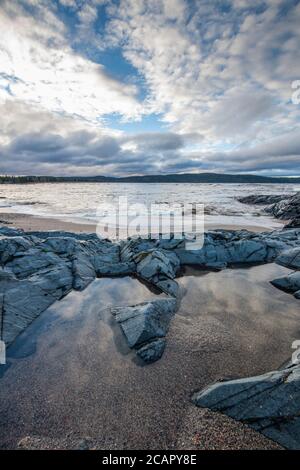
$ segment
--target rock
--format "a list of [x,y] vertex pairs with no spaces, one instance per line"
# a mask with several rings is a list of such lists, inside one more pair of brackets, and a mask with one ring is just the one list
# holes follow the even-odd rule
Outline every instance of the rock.
[[22,331],[41,313],[53,303],[56,299],[54,296],[44,290],[33,282],[11,278],[10,281],[6,280],[6,285],[0,283],[0,293],[4,293],[2,314],[3,318],[3,339],[6,344],[10,344],[16,337]]
[[169,251],[163,250],[150,250],[152,251],[141,252],[134,256],[134,260],[137,265],[137,273],[140,277],[156,284],[157,281],[167,279],[174,279],[180,267],[180,262],[178,258],[175,253]]
[[265,263],[273,261],[282,251],[292,247],[299,246],[300,240],[300,230],[294,229],[261,233],[256,233],[245,231],[223,231],[209,232],[205,234],[203,247],[199,250],[188,250],[180,248],[174,250],[183,265],[194,264],[206,268],[222,268],[227,265],[246,264]]
[[135,273],[136,271],[136,266],[134,262],[130,262],[108,263],[99,263],[99,261],[95,268],[96,269],[96,273],[98,277],[111,277],[131,275]]
[[300,270],[300,246],[298,247],[283,251],[276,259],[275,262],[278,264],[286,267],[292,269]]
[[300,365],[298,364],[282,370],[270,372],[259,376],[216,383],[193,395],[192,400],[197,406],[208,408],[212,410],[222,412],[235,419],[247,424],[251,427],[290,449],[299,449],[300,443]]
[[64,255],[68,256],[72,255],[75,251],[77,246],[78,246],[78,242],[76,239],[69,237],[50,237],[40,243],[39,242],[39,247],[43,249],[43,251],[47,252],[53,252],[60,255]]
[[277,203],[283,200],[288,198],[290,196],[284,195],[265,195],[261,194],[259,195],[250,195],[242,197],[238,197],[237,200],[242,203],[246,204],[261,205],[267,205]]
[[140,237],[135,238],[130,238],[126,240],[120,242],[120,257],[121,261],[133,261],[135,256],[139,253],[143,252],[147,252],[154,249],[156,244],[156,240],[147,239],[143,239]]
[[57,300],[59,300],[69,293],[73,287],[73,279],[71,267],[72,266],[62,263],[61,264],[42,270],[38,272],[27,278],[30,282],[39,287],[46,293],[51,295]]
[[265,209],[266,212],[276,217],[277,218],[286,220],[291,219],[295,219],[300,217],[300,192],[299,192],[293,196],[286,198],[281,201],[271,205]]
[[158,360],[162,357],[166,345],[166,341],[164,338],[160,338],[150,342],[140,348],[136,351],[137,355],[147,364],[152,363]]
[[160,290],[168,295],[170,295],[175,298],[177,298],[179,294],[179,287],[177,282],[173,280],[169,279],[168,280],[158,281],[156,284],[156,285]]
[[271,284],[278,288],[287,292],[296,293],[300,290],[300,271],[298,271],[288,275],[271,281]]
[[118,263],[123,260],[120,259],[120,249],[119,245],[110,242],[98,240],[96,241],[92,241],[86,242],[86,247],[89,252],[93,255],[94,259],[93,264],[98,267],[101,263],[113,264],[111,263]]
[[[7,341],[11,341],[38,315],[56,300],[66,295],[71,289],[82,290],[97,276],[118,276],[135,274],[139,278],[152,284],[173,298],[158,300],[163,303],[147,303],[143,306],[128,307],[130,314],[127,320],[121,321],[124,332],[132,339],[133,332],[138,335],[133,347],[140,349],[147,344],[163,338],[171,317],[175,312],[176,298],[180,297],[176,279],[182,264],[194,264],[211,269],[221,269],[227,266],[241,263],[250,264],[273,261],[277,257],[279,262],[298,270],[298,258],[293,250],[300,245],[300,229],[291,228],[280,231],[261,233],[255,233],[244,230],[237,231],[223,230],[212,231],[205,234],[203,247],[194,250],[186,248],[186,239],[178,240],[173,237],[169,240],[138,237],[116,243],[99,239],[96,234],[74,234],[67,232],[26,232],[0,227],[0,259],[2,267],[0,271],[0,301],[4,315]],[[297,275],[290,275],[283,285],[297,296],[300,294],[296,284]],[[145,343],[138,340],[139,336],[148,338]],[[151,347],[156,349],[156,355],[159,348],[154,342]],[[143,348],[140,354],[147,354]]]
[[33,236],[37,237],[41,239],[56,238],[71,238],[75,240],[82,241],[101,241],[96,233],[76,233],[64,231],[58,231],[55,230],[51,231],[32,231],[24,232],[22,231],[25,235],[29,236]]
[[[148,302],[144,302],[133,306],[121,307],[113,307],[110,312],[115,316],[115,320],[119,323],[126,338],[130,348],[139,349],[158,339],[166,336],[169,326],[170,321],[176,311],[177,303],[175,299],[158,299]],[[144,348],[140,354],[147,355]],[[163,349],[162,348],[160,343],[160,348],[156,347],[156,351]],[[149,352],[149,358],[152,353]],[[150,347],[153,348],[155,344]]]
[[26,251],[15,254],[15,257],[11,261],[7,262],[5,266],[13,272],[18,278],[23,279],[31,275],[40,270],[53,266],[58,265],[61,261],[58,255],[52,252],[46,252],[41,249],[37,248],[31,248]]
[[95,278],[96,274],[93,262],[90,255],[88,251],[84,246],[78,245],[75,250],[74,254],[72,256],[72,262],[73,284],[73,288],[80,291],[86,288]]
[[293,195],[252,195],[238,198],[238,201],[248,204],[258,204],[268,206],[264,208],[265,212],[277,218],[285,220],[293,219],[297,222],[291,222],[290,227],[295,227],[299,226],[300,212],[300,192]]
[[13,259],[15,255],[22,253],[26,251],[30,248],[34,246],[34,245],[30,239],[25,238],[21,236],[17,236],[5,237],[4,236],[0,238],[0,261],[2,265],[8,261]]
[[296,218],[295,218],[289,221],[284,227],[286,229],[291,228],[295,228],[299,227],[300,229],[300,217]]
[[12,228],[8,227],[0,227],[0,236],[10,237],[23,236],[24,234],[23,230],[19,229]]

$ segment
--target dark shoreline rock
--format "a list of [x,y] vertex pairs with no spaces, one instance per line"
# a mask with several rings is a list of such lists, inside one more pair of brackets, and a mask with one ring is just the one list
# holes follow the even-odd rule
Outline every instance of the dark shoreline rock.
[[259,376],[215,383],[196,393],[192,396],[192,400],[195,405],[224,413],[233,418],[246,424],[289,449],[300,449],[300,365],[296,364],[282,370],[269,372]]
[[[119,324],[129,345],[146,364],[159,360],[164,352],[169,324],[179,305],[180,295],[176,278],[184,265],[196,265],[202,268],[215,270],[242,264],[247,265],[275,262],[297,271],[282,279],[272,281],[273,285],[291,291],[300,299],[300,292],[295,289],[299,280],[300,227],[261,233],[245,231],[216,230],[205,233],[202,247],[192,250],[185,241],[172,237],[168,240],[135,238],[116,243],[99,239],[96,234],[72,234],[68,232],[28,232],[2,227],[0,231],[0,314],[2,321],[4,341],[8,344],[31,322],[54,302],[64,297],[72,289],[83,290],[95,277],[133,275],[165,293],[167,297],[135,305],[112,308],[112,313]],[[274,371],[254,378],[218,383],[194,395],[193,400],[197,405],[221,411],[248,424],[285,446],[291,448],[300,448],[300,366],[295,365],[282,371]]]
[[[109,277],[133,275],[167,295],[170,301],[179,300],[180,294],[176,278],[184,265],[194,265],[211,271],[242,264],[249,265],[272,262],[277,259],[283,265],[283,259],[289,260],[291,251],[300,246],[300,228],[262,233],[256,233],[245,230],[232,231],[228,230],[217,230],[204,233],[203,246],[187,245],[185,239],[177,239],[173,236],[169,239],[134,238],[115,243],[108,240],[98,238],[96,234],[73,234],[59,231],[49,232],[25,232],[2,226],[0,230],[0,293],[2,297],[2,306],[0,310],[3,317],[3,339],[8,345],[35,318],[55,301],[61,299],[73,289],[80,291],[84,289],[97,277]],[[161,342],[151,346],[148,357],[144,346],[140,356],[148,359],[155,356],[150,350],[163,351],[163,346]],[[294,289],[295,280],[299,276],[289,276],[293,286],[288,290],[298,296],[298,290]],[[279,281],[275,280],[273,284],[282,289]],[[295,270],[295,265],[288,265]],[[20,292],[24,297],[23,303]]]
[[296,218],[291,220],[283,227],[287,229],[292,228],[300,228],[300,217],[298,217]]
[[269,206],[264,210],[269,214],[270,214],[279,219],[286,220],[290,220],[295,219],[300,217],[300,192]]
[[111,308],[111,312],[114,316],[116,321],[119,323],[128,343],[129,347],[135,349],[138,356],[148,363],[157,361],[162,356],[165,346],[165,337],[168,331],[170,322],[177,308],[177,303],[176,299],[167,298],[161,298],[131,306],[117,307]]
[[237,198],[238,201],[245,204],[261,205],[265,205],[274,204],[279,202],[282,200],[289,198],[289,196],[283,195],[268,195],[260,194],[258,195],[251,195],[240,197]]
[[266,206],[264,208],[264,212],[277,218],[283,220],[287,220],[291,221],[285,226],[288,228],[292,228],[299,227],[300,223],[300,192],[293,195],[250,195],[245,197],[241,197],[237,198],[238,201],[246,204],[261,205]]

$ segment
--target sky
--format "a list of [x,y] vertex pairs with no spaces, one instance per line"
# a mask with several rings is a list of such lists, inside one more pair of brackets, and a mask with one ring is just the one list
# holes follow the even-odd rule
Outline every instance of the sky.
[[300,174],[300,0],[0,0],[0,173],[32,175],[124,175],[209,172],[228,173],[251,173],[275,176]]

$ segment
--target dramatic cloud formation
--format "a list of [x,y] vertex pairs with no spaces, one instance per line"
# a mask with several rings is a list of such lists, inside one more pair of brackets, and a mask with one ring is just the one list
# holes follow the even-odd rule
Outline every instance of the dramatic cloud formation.
[[300,173],[300,106],[292,103],[292,82],[300,79],[300,0],[76,0],[5,0],[0,3],[0,172],[30,174],[107,174],[115,175],[145,173],[215,171],[294,175]]

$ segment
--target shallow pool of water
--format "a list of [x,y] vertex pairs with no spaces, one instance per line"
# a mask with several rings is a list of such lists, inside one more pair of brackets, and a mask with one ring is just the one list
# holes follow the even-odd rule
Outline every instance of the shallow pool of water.
[[132,304],[153,298],[157,295],[134,278],[96,280],[83,292],[73,292],[47,310],[22,333],[8,350],[8,364],[2,370],[0,381],[0,447],[15,447],[18,441],[26,435],[60,440],[68,436],[81,438],[87,436],[95,440],[98,448],[175,448],[187,413],[191,408],[189,398],[193,390],[199,389],[220,378],[258,374],[276,367],[290,357],[292,340],[300,339],[300,315],[299,302],[291,296],[274,288],[269,281],[289,270],[272,264],[247,269],[230,269],[217,273],[205,273],[189,268],[179,282],[184,295],[179,311],[173,319],[167,339],[167,348],[161,360],[149,366],[141,366],[127,346],[123,336],[108,310],[108,306]]

